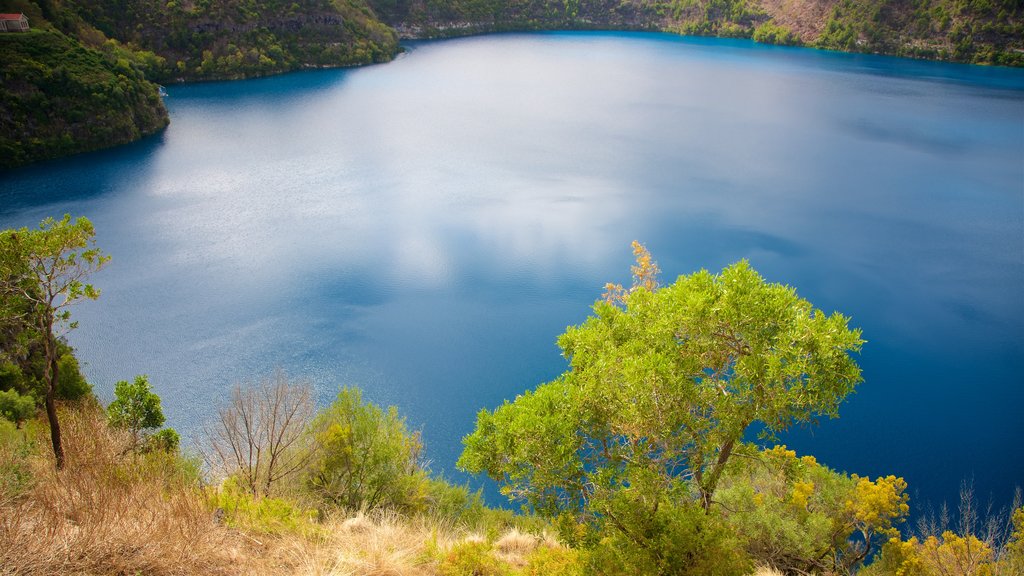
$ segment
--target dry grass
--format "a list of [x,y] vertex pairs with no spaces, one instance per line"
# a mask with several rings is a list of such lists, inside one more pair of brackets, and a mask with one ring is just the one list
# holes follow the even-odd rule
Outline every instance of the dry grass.
[[159,575],[240,573],[236,558],[248,555],[238,547],[245,542],[215,524],[198,491],[172,486],[174,475],[160,469],[161,463],[124,455],[128,439],[109,432],[101,415],[93,411],[66,412],[62,420],[67,460],[65,471],[55,472],[51,456],[43,450],[27,459],[35,481],[25,494],[0,499],[0,574],[136,574]]
[[100,411],[84,409],[66,412],[62,418],[68,465],[63,472],[54,472],[46,428],[38,425],[35,446],[28,454],[10,454],[9,446],[0,442],[0,464],[14,462],[30,470],[33,482],[14,491],[0,482],[0,576],[27,575],[119,575],[176,576],[197,575],[432,576],[440,573],[439,560],[463,542],[485,543],[494,557],[515,567],[526,566],[530,555],[540,547],[559,546],[551,537],[538,537],[512,528],[491,544],[485,536],[434,519],[408,518],[385,512],[330,519],[310,530],[257,533],[231,528],[215,520],[212,502],[175,458],[138,457],[126,450],[130,439],[108,429]]
[[426,520],[407,519],[392,513],[378,513],[367,516],[361,515],[351,518],[328,521],[319,535],[311,537],[289,536],[279,538],[270,543],[257,574],[299,574],[315,576],[426,576],[435,574],[431,548],[446,549],[454,540],[454,529]]

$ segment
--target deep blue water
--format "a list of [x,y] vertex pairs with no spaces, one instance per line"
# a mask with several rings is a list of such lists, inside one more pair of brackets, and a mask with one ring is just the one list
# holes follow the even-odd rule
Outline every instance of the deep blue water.
[[342,384],[359,385],[373,402],[396,405],[424,435],[433,468],[462,480],[453,465],[477,413],[557,375],[566,367],[554,340],[567,326],[584,320],[606,281],[629,282],[630,240],[644,241],[660,264],[666,278],[747,258],[768,280],[791,284],[820,309],[848,314],[868,339],[860,359],[866,381],[841,409],[841,418],[786,435],[785,442],[838,469],[863,475],[898,474],[907,478],[915,504],[954,499],[961,479],[973,479],[979,495],[1005,504],[1024,476],[1024,72],[649,34],[561,33],[490,36],[415,45],[397,62],[361,69],[308,72],[258,80],[170,87],[167,101],[173,123],[164,134],[137,144],[0,175],[0,227],[25,226],[64,212],[91,217],[113,264],[94,277],[103,297],[73,310],[81,325],[70,337],[101,397],[110,399],[114,381],[147,372],[164,401],[170,424],[189,435],[235,381],[270,374],[276,366],[316,382],[325,403]]

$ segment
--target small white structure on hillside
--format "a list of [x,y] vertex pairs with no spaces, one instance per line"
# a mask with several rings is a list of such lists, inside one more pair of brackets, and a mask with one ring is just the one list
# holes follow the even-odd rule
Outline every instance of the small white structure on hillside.
[[0,14],[0,32],[26,32],[30,29],[27,17],[22,13],[20,14]]

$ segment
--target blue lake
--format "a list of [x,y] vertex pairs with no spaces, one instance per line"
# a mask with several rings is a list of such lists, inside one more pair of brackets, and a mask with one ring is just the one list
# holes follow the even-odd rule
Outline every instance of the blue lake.
[[629,283],[630,240],[645,242],[664,272],[663,280],[747,258],[767,279],[792,285],[819,308],[849,315],[868,341],[859,360],[866,380],[841,409],[841,418],[785,435],[788,445],[848,473],[906,476],[914,504],[954,499],[961,481],[972,478],[980,497],[1007,503],[1024,472],[1024,72],[652,34],[561,33],[493,36],[415,44],[394,63],[359,69],[306,72],[259,80],[169,87],[166,101],[173,121],[166,133],[131,146],[0,174],[0,227],[33,226],[47,215],[86,215],[95,223],[99,243],[114,259],[95,279],[103,297],[73,310],[81,326],[69,336],[101,398],[111,398],[114,381],[147,373],[163,399],[170,423],[188,436],[208,417],[233,382],[268,375],[277,367],[316,383],[324,403],[343,385],[358,385],[377,404],[394,404],[424,436],[433,469],[465,481],[453,466],[477,412],[558,375],[566,367],[554,340],[569,325],[583,322],[606,281]]

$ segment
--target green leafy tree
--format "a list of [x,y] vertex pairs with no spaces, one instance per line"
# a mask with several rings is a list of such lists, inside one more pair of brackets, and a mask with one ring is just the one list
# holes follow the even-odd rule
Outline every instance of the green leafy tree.
[[0,417],[8,420],[12,422],[19,428],[24,421],[32,417],[36,411],[36,402],[33,397],[20,395],[17,391],[13,390],[4,391],[0,390]]
[[419,435],[408,430],[404,420],[393,406],[385,410],[370,403],[364,403],[358,388],[344,388],[333,403],[318,415],[312,426],[316,438],[317,454],[308,477],[308,484],[313,493],[329,504],[351,510],[371,509],[381,507],[408,508],[417,499],[418,491],[424,484],[424,476],[420,464],[421,441]]
[[87,277],[104,266],[110,259],[95,246],[93,226],[87,218],[72,220],[69,214],[60,219],[47,218],[35,229],[22,228],[3,232],[0,236],[0,287],[5,301],[26,304],[20,319],[31,326],[42,343],[45,361],[43,377],[45,384],[45,403],[56,467],[60,470],[64,465],[64,454],[56,406],[57,391],[60,383],[60,337],[65,331],[76,328],[77,323],[70,320],[70,306],[84,299],[97,299],[99,291],[86,282]]
[[165,420],[159,396],[153,392],[147,376],[141,375],[135,377],[134,382],[120,381],[115,384],[115,399],[108,407],[107,412],[110,425],[116,428],[120,428],[130,431],[132,438],[132,450],[138,449],[145,430],[160,428]]
[[[502,483],[502,491],[513,499],[522,499],[544,514],[572,513],[582,522],[604,527],[612,526],[629,539],[632,529],[613,505],[624,494],[650,518],[663,506],[685,507],[695,502],[709,514],[724,469],[746,433],[757,423],[767,436],[821,416],[836,417],[839,405],[861,380],[860,371],[851,356],[862,344],[859,331],[848,328],[848,319],[840,314],[825,315],[787,286],[765,282],[744,260],[715,275],[704,270],[678,279],[673,285],[651,289],[650,272],[657,269],[644,248],[636,248],[635,284],[629,291],[610,286],[607,298],[594,304],[594,315],[581,325],[569,328],[558,340],[571,368],[557,379],[494,410],[479,413],[475,431],[464,439],[465,449],[458,463],[464,470],[485,474]],[[648,539],[632,538],[637,545]]]

